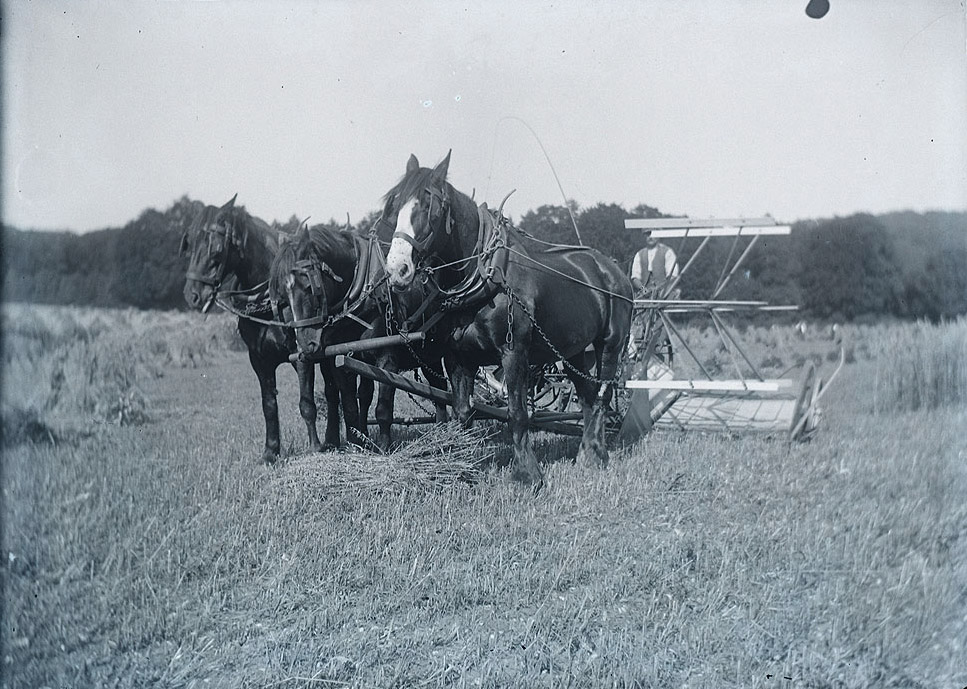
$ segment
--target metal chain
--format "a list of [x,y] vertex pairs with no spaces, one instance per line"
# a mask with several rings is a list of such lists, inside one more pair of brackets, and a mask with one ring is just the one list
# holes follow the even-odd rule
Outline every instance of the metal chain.
[[[527,308],[519,296],[509,287],[505,285],[504,289],[511,301],[517,304],[528,317],[534,328],[542,337],[551,351],[566,368],[581,378],[598,385],[602,384],[619,385],[622,369],[622,361],[619,359],[614,378],[610,380],[601,379],[586,373],[574,367],[554,345],[539,324],[534,316]],[[510,303],[507,311],[511,310]]]
[[514,323],[513,304],[509,303],[507,311],[507,319],[508,329],[505,337],[505,341],[511,351],[514,349],[513,331]]
[[[411,393],[407,392],[406,394],[410,399],[421,411],[429,416],[435,415],[435,410],[431,410],[422,403],[419,398],[415,396]],[[415,371],[413,375],[416,375]]]
[[[393,303],[392,294],[388,290],[387,295],[387,304],[384,314],[387,332],[388,336],[395,332],[397,333],[404,334],[408,331],[396,321],[395,313]],[[409,340],[404,340],[403,343],[419,366],[425,373],[429,373],[435,379],[447,384],[447,377],[436,372],[417,352]]]

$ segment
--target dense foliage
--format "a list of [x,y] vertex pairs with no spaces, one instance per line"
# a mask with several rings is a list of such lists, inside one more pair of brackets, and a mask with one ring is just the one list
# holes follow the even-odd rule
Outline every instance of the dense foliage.
[[[799,304],[807,318],[850,320],[882,317],[944,319],[967,313],[967,213],[936,212],[924,213],[903,212],[876,216],[865,214],[794,223],[792,237],[762,237],[720,297],[765,300],[775,304]],[[6,227],[3,235],[4,297],[7,301],[168,309],[182,307],[182,289],[186,261],[178,252],[179,239],[202,204],[183,197],[164,212],[149,209],[124,227],[79,235],[67,232],[25,232]],[[642,204],[629,211],[617,204],[601,204],[582,209],[572,202],[570,206],[545,205],[524,214],[515,224],[543,240],[561,243],[576,243],[573,216],[584,243],[606,252],[627,267],[642,244],[640,231],[624,229],[624,219],[663,217],[657,209]],[[681,285],[683,298],[708,298],[730,257],[733,261],[744,249],[747,239],[733,246],[732,238],[712,241],[695,261]],[[668,241],[684,266],[700,244],[699,239]],[[300,225],[297,215],[275,228],[291,232]],[[368,230],[379,216],[375,212],[357,222],[359,228]]]

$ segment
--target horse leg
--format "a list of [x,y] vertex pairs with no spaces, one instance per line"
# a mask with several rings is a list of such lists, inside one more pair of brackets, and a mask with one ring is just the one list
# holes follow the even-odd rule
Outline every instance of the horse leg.
[[357,375],[341,371],[336,376],[344,422],[346,430],[346,437],[347,443],[363,446],[367,438],[364,420],[361,424],[357,394]]
[[448,356],[446,364],[450,379],[454,412],[457,419],[464,427],[469,427],[471,423],[471,397],[477,370],[476,367],[464,365],[456,357]]
[[340,430],[339,426],[340,420],[339,412],[340,392],[336,381],[337,373],[334,367],[334,362],[332,358],[326,358],[318,364],[323,375],[325,387],[324,393],[327,405],[327,419],[325,437],[322,451],[327,452],[336,449],[340,442]]
[[280,431],[278,409],[276,381],[276,366],[262,361],[250,350],[249,354],[250,362],[258,378],[260,387],[262,408],[265,424],[265,447],[261,458],[264,463],[271,464],[278,460],[280,449]]
[[[427,364],[421,368],[424,377],[433,388],[446,392],[448,388],[446,378],[440,361],[437,361],[432,364]],[[445,404],[438,402],[434,402],[436,423],[445,423],[449,421],[449,415]]]
[[294,364],[299,382],[300,394],[299,407],[301,415],[306,424],[308,433],[310,450],[315,453],[321,451],[322,445],[319,439],[316,426],[317,418],[317,406],[315,401],[314,392],[315,371],[313,363],[299,361]]
[[590,369],[584,352],[568,360],[565,370],[575,389],[581,402],[584,426],[583,434],[576,460],[580,464],[590,465],[594,464],[603,467],[607,466],[609,458],[604,439],[604,422],[607,403],[610,399],[611,391],[611,384],[599,384],[585,378],[574,371],[572,367],[587,374]]
[[504,380],[508,395],[509,427],[513,438],[514,455],[511,467],[513,480],[532,485],[536,493],[543,485],[543,474],[533,449],[529,429],[529,417],[527,405],[530,378],[527,358],[522,346],[511,349],[505,349],[502,356],[502,363],[504,370]]
[[[393,386],[386,384],[380,384],[376,409],[376,416],[378,428],[377,445],[380,451],[384,453],[389,452],[391,445],[391,429],[395,406],[395,398],[396,390]],[[395,374],[399,369],[393,357],[384,355],[378,359],[378,367]]]
[[375,389],[375,384],[373,380],[363,376],[359,376],[357,397],[359,406],[360,422],[364,435],[368,433],[368,426],[369,412],[373,400]]

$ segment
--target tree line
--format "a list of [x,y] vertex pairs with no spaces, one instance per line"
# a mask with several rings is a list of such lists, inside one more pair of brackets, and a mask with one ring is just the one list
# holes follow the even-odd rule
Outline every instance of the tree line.
[[[842,321],[869,320],[887,317],[939,321],[967,313],[967,212],[902,212],[877,215],[861,214],[793,223],[791,236],[762,236],[719,298],[761,300],[774,304],[798,304],[800,317]],[[184,309],[182,295],[187,259],[178,252],[181,237],[203,205],[184,196],[165,211],[149,209],[123,227],[82,234],[27,231],[3,228],[3,298],[10,301],[151,309]],[[582,209],[572,202],[571,206],[544,205],[514,220],[516,226],[542,240],[558,243],[577,243],[572,214],[584,244],[603,251],[628,270],[634,255],[643,245],[642,231],[624,229],[624,219],[665,217],[655,208],[643,204],[628,210],[617,204],[600,204]],[[697,257],[680,285],[684,299],[708,299],[726,264],[741,253],[749,239],[722,238],[711,241]],[[678,254],[680,266],[690,261],[701,240],[665,240]],[[300,221],[294,216],[284,223],[273,223],[279,232],[294,232]],[[367,231],[378,215],[372,212],[353,229]]]

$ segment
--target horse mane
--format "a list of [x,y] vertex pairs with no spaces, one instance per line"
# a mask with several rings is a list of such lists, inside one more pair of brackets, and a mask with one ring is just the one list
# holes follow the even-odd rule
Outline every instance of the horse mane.
[[199,233],[216,217],[223,212],[227,214],[237,231],[244,232],[244,237],[239,237],[240,241],[255,241],[273,256],[278,249],[278,242],[275,232],[270,225],[258,217],[251,214],[242,205],[234,206],[224,212],[220,206],[206,205],[198,215],[189,230],[191,240],[195,241]]
[[298,261],[313,258],[328,264],[337,270],[356,266],[356,253],[354,243],[355,231],[335,228],[322,224],[299,230],[295,236],[281,243],[271,265],[269,281],[269,292],[272,299],[278,301],[283,300],[285,293],[285,278]]
[[272,256],[278,251],[278,241],[276,233],[268,223],[248,212],[244,206],[236,206],[228,211],[237,232],[244,231],[245,237],[239,237],[240,241],[250,242],[254,240]]
[[[391,201],[398,211],[401,202],[416,196],[424,190],[435,184],[433,169],[421,167],[414,171],[405,173],[398,183],[385,194],[382,199],[385,209]],[[475,215],[477,206],[471,197],[457,189],[445,179],[441,190],[447,194],[450,200],[451,206],[455,211]]]
[[433,170],[426,168],[418,168],[417,170],[405,173],[398,183],[384,195],[383,200],[384,206],[392,201],[398,206],[401,201],[406,200],[418,194],[431,185],[433,173]]

